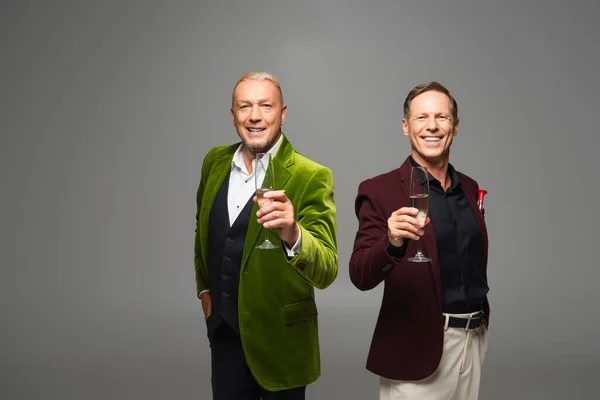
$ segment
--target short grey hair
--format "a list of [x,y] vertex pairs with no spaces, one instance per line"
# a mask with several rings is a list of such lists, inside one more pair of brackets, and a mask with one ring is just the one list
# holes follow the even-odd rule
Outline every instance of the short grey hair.
[[280,84],[277,78],[273,75],[267,72],[250,72],[241,76],[237,81],[232,92],[232,107],[233,105],[233,97],[236,89],[238,85],[242,82],[246,80],[267,80],[273,83],[279,91],[281,99],[281,103],[283,104],[283,96]]

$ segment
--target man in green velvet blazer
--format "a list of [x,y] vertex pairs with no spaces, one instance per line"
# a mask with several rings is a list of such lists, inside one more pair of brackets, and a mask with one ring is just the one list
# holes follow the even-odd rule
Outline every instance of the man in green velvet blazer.
[[[333,176],[331,170],[312,161],[296,152],[281,130],[287,111],[278,81],[268,73],[249,73],[239,79],[233,91],[231,111],[233,124],[242,143],[212,148],[204,159],[197,197],[195,252],[195,266],[198,297],[202,302],[211,350],[213,399],[303,399],[306,386],[320,377],[320,361],[317,316],[314,288],[325,289],[336,279],[338,268],[336,233],[336,210],[333,191]],[[259,208],[256,201],[254,178],[255,154],[271,152],[276,189],[264,195],[272,202]],[[265,250],[256,248],[264,239],[263,225],[268,231],[270,241],[278,245],[277,249]]]

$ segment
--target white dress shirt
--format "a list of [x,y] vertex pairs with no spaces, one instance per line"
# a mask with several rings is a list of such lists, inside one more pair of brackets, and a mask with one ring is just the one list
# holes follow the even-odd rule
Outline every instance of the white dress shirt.
[[[252,160],[252,173],[248,173],[244,160],[243,151],[243,144],[241,144],[234,155],[231,164],[231,171],[229,180],[228,195],[228,210],[230,225],[231,227],[250,198],[254,196],[256,187],[255,180],[255,166],[256,160]],[[298,228],[299,234],[298,240],[291,249],[283,241],[283,245],[287,253],[288,257],[292,257],[299,253],[301,249],[301,232]],[[275,155],[281,144],[283,138],[282,134],[279,139],[272,148],[267,152],[271,154],[272,159]],[[264,172],[268,164],[265,164],[259,176],[259,183],[264,179]],[[205,292],[209,292],[209,290],[204,290],[198,294],[200,295]],[[265,159],[260,162],[267,163]],[[273,188],[276,190],[280,188]]]

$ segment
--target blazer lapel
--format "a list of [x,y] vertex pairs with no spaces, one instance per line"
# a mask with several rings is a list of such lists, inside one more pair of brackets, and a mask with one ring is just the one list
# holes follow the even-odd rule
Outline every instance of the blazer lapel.
[[[283,133],[283,138],[282,142],[275,156],[272,160],[274,168],[275,180],[275,189],[278,190],[284,189],[291,176],[289,169],[294,162],[294,149]],[[241,268],[244,269],[251,253],[256,245],[258,240],[264,236],[259,234],[262,232],[262,226],[256,222],[257,220],[256,213],[258,210],[258,205],[254,204],[247,231],[242,260]]]
[[[209,215],[214,201],[219,189],[223,183],[231,168],[233,153],[224,155],[216,159],[213,165],[208,179],[205,185],[204,192],[202,198],[202,204],[199,217],[200,221],[202,249],[209,249]],[[208,251],[204,250],[202,253],[203,262],[205,266],[209,266],[209,256]]]
[[466,179],[463,178],[462,174],[459,174],[459,180],[463,188],[463,191],[472,209],[476,219],[480,227],[483,238],[484,246],[484,254],[487,261],[488,249],[488,239],[486,226],[485,221],[483,214],[479,210],[477,203],[477,188],[469,183]]
[[432,223],[431,222],[424,227],[424,234],[421,238],[422,250],[425,255],[433,260],[429,263],[436,288],[436,292],[439,304],[441,304],[441,297],[442,287],[439,261],[438,257],[437,248],[436,234]]

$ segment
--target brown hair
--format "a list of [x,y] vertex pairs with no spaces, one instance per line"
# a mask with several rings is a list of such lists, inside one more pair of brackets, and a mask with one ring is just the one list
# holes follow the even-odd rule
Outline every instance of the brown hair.
[[407,96],[405,100],[403,110],[404,114],[404,118],[408,118],[410,111],[410,105],[413,99],[419,95],[429,91],[435,91],[440,92],[448,96],[451,101],[452,107],[452,114],[454,125],[458,120],[458,108],[457,103],[453,96],[450,93],[448,89],[441,84],[437,82],[433,81],[428,83],[419,85],[412,89]]

